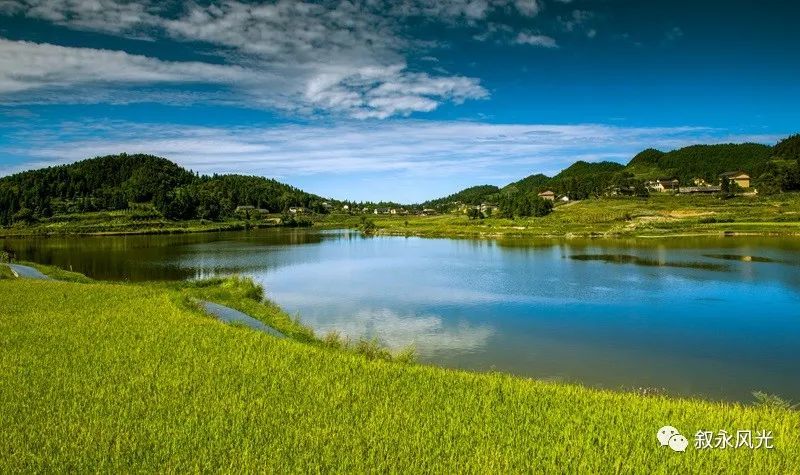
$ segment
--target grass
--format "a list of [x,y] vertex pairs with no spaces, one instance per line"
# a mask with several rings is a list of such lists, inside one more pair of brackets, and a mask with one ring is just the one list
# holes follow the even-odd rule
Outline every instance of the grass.
[[2,263],[0,263],[0,280],[5,279],[11,279],[15,277],[10,268],[6,265]]
[[[432,472],[498,473],[537,472],[737,473],[744,472],[790,473],[800,466],[800,413],[776,405],[748,406],[594,390],[574,385],[541,382],[498,374],[481,374],[394,363],[291,339],[279,340],[262,333],[220,324],[189,303],[186,292],[205,292],[202,285],[188,290],[152,285],[1,280],[0,293],[0,473],[33,472]],[[694,450],[682,454],[657,446],[655,431],[667,423],[676,427],[691,440],[697,430],[767,429],[773,431],[775,450]],[[231,284],[226,291],[231,298],[256,291]]]
[[[800,235],[800,193],[788,193],[772,196],[743,196],[727,199],[711,196],[674,195],[653,193],[649,198],[610,198],[592,199],[557,205],[553,213],[543,218],[469,220],[464,214],[448,214],[436,216],[364,215],[333,214],[313,216],[315,226],[323,228],[339,228],[366,229],[362,219],[366,217],[371,225],[367,231],[372,234],[412,235],[438,237],[491,237],[512,236],[535,237],[612,237],[743,234]],[[177,222],[166,220],[153,213],[142,215],[140,209],[55,216],[37,224],[0,229],[0,236],[19,236],[41,234],[148,234],[220,231],[275,226],[277,216],[249,223],[239,220],[216,222],[198,220]]]
[[250,228],[272,227],[278,224],[275,217],[259,220],[248,221],[237,219],[222,221],[193,220],[183,221],[172,221],[164,218],[154,210],[143,215],[140,210],[121,210],[67,214],[54,216],[29,225],[18,224],[5,228],[0,228],[0,236],[59,235],[75,234],[82,235],[165,234],[243,230]]
[[[532,237],[667,237],[679,235],[755,234],[800,235],[800,194],[788,193],[766,197],[741,196],[725,200],[712,196],[693,196],[654,194],[647,199],[633,198],[612,198],[592,199],[560,205],[547,217],[535,218],[469,220],[466,215],[450,214],[434,216],[395,216],[385,215],[369,216],[375,224],[374,234],[412,235],[436,237],[496,237],[509,236]],[[330,228],[345,227],[358,228],[361,216],[332,215],[318,219],[318,226]]]

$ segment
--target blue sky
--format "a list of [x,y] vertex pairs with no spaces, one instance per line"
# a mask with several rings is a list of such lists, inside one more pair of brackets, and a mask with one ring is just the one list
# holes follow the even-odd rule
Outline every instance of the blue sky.
[[626,161],[639,150],[652,146],[667,150],[694,143],[755,141],[769,143],[798,130],[800,103],[800,33],[795,24],[800,8],[784,1],[475,0],[355,0],[336,2],[176,2],[100,0],[0,0],[0,174],[122,151],[160,154],[200,173],[243,173],[270,176],[319,194],[343,199],[417,201],[448,194],[469,185],[488,183],[502,185],[535,172],[555,173],[577,159]]

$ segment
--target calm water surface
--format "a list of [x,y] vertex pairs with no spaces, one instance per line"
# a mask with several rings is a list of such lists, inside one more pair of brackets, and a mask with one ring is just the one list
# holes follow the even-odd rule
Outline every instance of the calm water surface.
[[67,267],[99,279],[153,280],[194,278],[229,273],[248,274],[264,285],[269,297],[319,332],[335,330],[352,338],[375,337],[394,348],[415,344],[421,360],[447,367],[502,371],[549,380],[570,381],[609,388],[662,388],[672,394],[748,401],[752,390],[761,390],[800,401],[800,239],[734,238],[599,241],[583,240],[509,240],[493,241],[380,237],[366,238],[349,231],[260,230],[251,232],[158,236],[44,238],[3,241],[23,259]]

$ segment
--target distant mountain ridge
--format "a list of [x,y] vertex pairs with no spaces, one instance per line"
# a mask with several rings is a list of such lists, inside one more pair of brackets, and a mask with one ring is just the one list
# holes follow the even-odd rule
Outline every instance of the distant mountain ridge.
[[[172,219],[198,219],[217,220],[232,216],[241,205],[275,213],[285,212],[292,207],[301,207],[322,213],[347,203],[353,210],[355,203],[323,198],[269,178],[238,175],[200,176],[164,158],[148,155],[129,155],[125,153],[83,160],[70,164],[23,172],[0,178],[0,226],[19,222],[30,222],[57,214],[93,211],[130,209],[140,203],[151,203],[162,216]],[[768,193],[800,189],[800,134],[785,138],[773,147],[754,143],[707,145],[694,145],[667,152],[649,148],[635,155],[627,165],[611,162],[576,162],[552,177],[537,173],[502,187],[491,185],[473,186],[443,198],[426,201],[420,206],[447,209],[457,202],[464,204],[523,202],[534,205],[529,197],[547,189],[577,200],[604,194],[610,189],[641,189],[642,181],[661,178],[677,178],[684,184],[697,177],[713,183],[722,172],[742,171],[751,175],[760,192]]]
[[[776,161],[788,162],[791,169],[800,157],[800,133],[783,140],[773,147],[755,143],[705,145],[693,145],[666,152],[650,148],[638,153],[625,165],[614,162],[576,162],[552,177],[540,173],[534,174],[500,188],[499,194],[488,188],[482,188],[486,193],[456,193],[446,198],[425,202],[429,204],[440,204],[452,201],[454,197],[470,197],[472,201],[460,200],[466,204],[476,204],[495,201],[502,198],[503,194],[524,193],[538,193],[546,189],[578,199],[602,193],[615,184],[630,185],[631,183],[664,178],[676,178],[683,183],[691,183],[694,178],[700,178],[714,184],[721,173],[729,171],[743,171],[756,178],[773,174],[792,174],[793,170],[776,170]],[[778,188],[791,190],[796,179],[784,176],[780,181]]]

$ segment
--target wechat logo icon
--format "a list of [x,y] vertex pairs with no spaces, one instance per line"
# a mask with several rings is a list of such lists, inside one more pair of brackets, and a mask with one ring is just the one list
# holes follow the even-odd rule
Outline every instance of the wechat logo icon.
[[657,431],[657,438],[661,446],[669,446],[673,451],[680,452],[685,452],[689,444],[687,439],[679,433],[677,429],[671,426],[665,426]]

